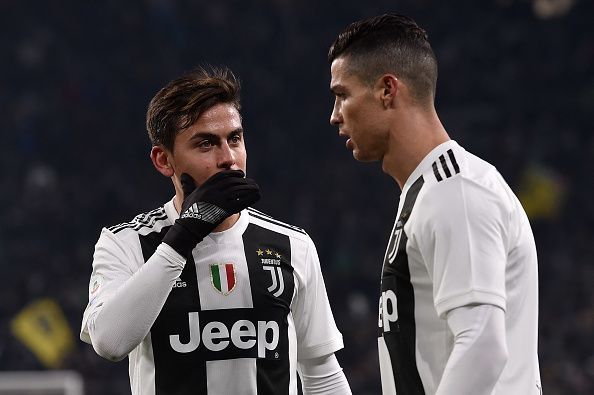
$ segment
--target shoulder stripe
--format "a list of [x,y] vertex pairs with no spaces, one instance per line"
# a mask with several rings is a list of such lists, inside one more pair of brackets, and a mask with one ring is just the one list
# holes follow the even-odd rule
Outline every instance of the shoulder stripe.
[[248,207],[248,211],[252,214],[255,214],[260,216],[264,218],[261,219],[266,219],[274,223],[288,227],[297,231],[302,231],[300,232],[306,233],[305,230],[297,226],[286,223],[279,220],[269,215],[257,210],[250,207]]
[[152,227],[157,221],[167,219],[167,215],[165,212],[163,207],[144,213],[138,215],[132,219],[132,221],[112,226],[108,228],[111,232],[116,233],[124,229],[131,228],[137,231],[144,227]]
[[155,217],[151,217],[150,220],[142,220],[137,221],[133,220],[133,221],[127,223],[123,223],[109,228],[108,229],[114,233],[116,233],[124,229],[130,228],[137,231],[144,227],[150,227],[154,225],[157,221],[162,220],[168,218],[165,214],[164,216]]
[[440,155],[439,159],[442,167],[445,173],[446,177],[447,178],[451,177],[451,173],[445,159],[444,155]]
[[440,174],[438,169],[437,166],[436,162],[433,162],[432,165],[433,171],[436,178],[438,182],[443,180],[443,179]]
[[248,207],[247,209],[250,213],[254,213],[270,219],[274,219],[273,220],[275,219],[271,216],[262,212],[251,207]]
[[300,233],[305,235],[307,234],[303,229],[286,224],[279,221],[273,220],[270,218],[266,217],[253,213],[250,212],[250,215],[256,218],[269,223],[275,225]]
[[247,208],[250,215],[256,218],[270,223],[279,226],[301,233],[306,235],[307,233],[301,228],[281,222],[269,216],[251,208]]
[[451,148],[447,152],[451,162],[453,166],[456,173],[456,174],[460,173],[460,169],[455,157]]
[[[444,179],[439,171],[438,164],[441,168],[444,174],[445,174],[445,178],[449,178],[453,176],[450,166],[452,166],[455,174],[460,174],[460,168],[453,152],[450,148],[447,152],[448,156],[447,160],[444,154],[439,156],[439,163],[436,161],[432,163],[433,172],[438,182],[442,181]],[[450,165],[448,165],[448,159],[450,161]]]

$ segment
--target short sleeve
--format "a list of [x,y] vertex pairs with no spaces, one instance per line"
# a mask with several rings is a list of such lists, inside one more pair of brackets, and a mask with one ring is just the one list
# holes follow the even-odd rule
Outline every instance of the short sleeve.
[[433,285],[434,304],[439,317],[444,317],[447,312],[455,308],[472,304],[492,304],[505,310],[505,290],[506,240],[509,224],[504,203],[492,189],[462,177],[457,177],[430,186],[420,198],[415,220],[411,225],[409,232],[420,251]]
[[336,326],[327,295],[324,281],[321,271],[320,263],[314,243],[308,238],[307,242],[292,240],[292,254],[296,259],[294,267],[298,285],[296,296],[293,306],[293,314],[297,338],[298,360],[315,358],[330,354],[342,348],[343,344],[342,336]]

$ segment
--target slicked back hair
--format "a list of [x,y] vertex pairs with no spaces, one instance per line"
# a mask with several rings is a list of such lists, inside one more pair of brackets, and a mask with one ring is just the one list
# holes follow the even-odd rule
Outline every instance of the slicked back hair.
[[355,22],[346,27],[339,35],[329,50],[328,59],[331,64],[337,58],[342,57],[346,59],[347,71],[356,74],[364,84],[372,86],[381,75],[391,73],[401,80],[411,89],[413,97],[418,103],[434,103],[437,77],[437,60],[428,40],[428,34],[410,18],[399,14],[389,13]]
[[146,117],[146,127],[153,146],[161,145],[173,152],[174,141],[178,133],[195,123],[202,114],[212,107],[220,103],[231,103],[239,112],[240,108],[240,82],[228,68],[200,67],[187,74],[170,82],[155,95],[149,104]]

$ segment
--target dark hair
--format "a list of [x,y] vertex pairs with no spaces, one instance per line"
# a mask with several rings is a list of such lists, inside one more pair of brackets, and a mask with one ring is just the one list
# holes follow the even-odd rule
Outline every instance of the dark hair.
[[434,99],[437,76],[437,61],[434,53],[428,41],[428,34],[410,18],[399,14],[390,13],[355,22],[346,27],[331,46],[328,56],[330,63],[340,57],[348,58],[347,68],[354,73],[365,83],[372,86],[383,73],[393,73],[410,87],[414,98],[423,102]]
[[161,145],[172,151],[176,135],[182,130],[192,125],[207,110],[219,103],[230,103],[238,110],[240,110],[240,82],[228,68],[200,67],[187,74],[170,82],[155,95],[149,104],[146,117],[146,126],[152,146]]

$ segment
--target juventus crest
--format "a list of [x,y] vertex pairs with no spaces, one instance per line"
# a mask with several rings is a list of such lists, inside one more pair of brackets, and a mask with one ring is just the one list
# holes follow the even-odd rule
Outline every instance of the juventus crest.
[[267,248],[263,250],[259,248],[256,252],[262,263],[262,269],[269,272],[271,277],[271,285],[267,289],[273,296],[278,297],[283,293],[285,287],[284,284],[284,280],[281,267],[281,259],[282,257],[279,253]]

